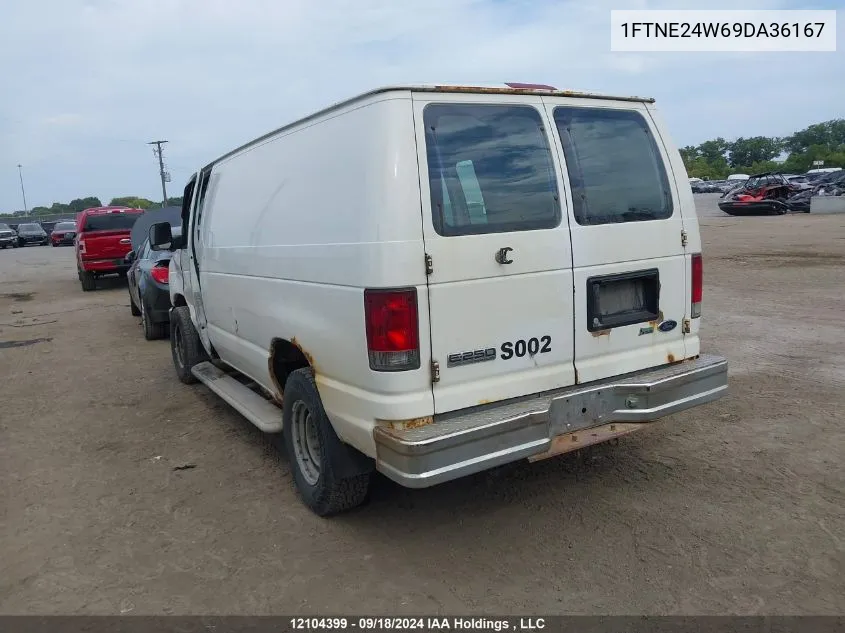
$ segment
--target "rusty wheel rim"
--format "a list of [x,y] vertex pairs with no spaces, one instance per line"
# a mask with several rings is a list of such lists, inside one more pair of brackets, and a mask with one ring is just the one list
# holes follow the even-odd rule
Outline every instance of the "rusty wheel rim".
[[309,485],[313,486],[318,482],[321,470],[320,451],[320,443],[315,420],[305,403],[300,400],[293,405],[291,418],[293,447],[298,469]]

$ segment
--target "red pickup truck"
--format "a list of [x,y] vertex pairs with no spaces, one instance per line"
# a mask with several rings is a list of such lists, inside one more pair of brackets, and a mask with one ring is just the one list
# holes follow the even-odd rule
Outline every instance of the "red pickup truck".
[[84,210],[77,215],[76,255],[79,280],[84,291],[90,291],[96,289],[96,277],[111,274],[125,276],[130,264],[123,259],[131,249],[130,233],[135,221],[144,213],[143,209],[120,207],[98,207]]

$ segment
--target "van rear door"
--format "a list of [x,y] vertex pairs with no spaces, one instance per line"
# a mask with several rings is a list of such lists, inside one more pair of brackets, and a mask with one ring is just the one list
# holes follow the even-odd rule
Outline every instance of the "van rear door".
[[440,365],[432,379],[436,414],[573,384],[575,379],[573,360],[573,288],[570,237],[567,216],[558,193],[563,190],[556,154],[540,96],[414,93],[413,102],[421,186],[423,234],[426,254],[431,258],[427,289],[433,361]]
[[686,355],[684,320],[690,315],[690,257],[687,253],[684,211],[697,223],[691,195],[679,196],[671,158],[645,103],[543,97],[556,145],[568,176],[567,198],[572,239],[575,319],[575,365],[579,382],[588,382],[684,359]]

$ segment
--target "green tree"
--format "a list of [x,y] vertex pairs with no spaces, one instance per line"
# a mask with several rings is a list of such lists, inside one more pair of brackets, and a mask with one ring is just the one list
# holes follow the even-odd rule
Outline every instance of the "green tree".
[[99,198],[92,196],[84,198],[78,198],[73,200],[67,205],[70,211],[77,213],[89,208],[103,206]]
[[788,152],[802,154],[808,152],[813,146],[827,147],[834,151],[840,151],[845,150],[845,119],[836,119],[812,125],[786,138],[784,144]]
[[725,158],[725,155],[729,148],[729,144],[723,137],[718,137],[718,138],[705,142],[699,145],[698,148],[699,155],[706,159],[707,161],[712,163]]
[[781,153],[782,143],[780,139],[761,136],[746,138],[741,137],[729,144],[730,160],[730,164],[733,168],[748,166],[763,162],[770,161]]
[[699,157],[700,153],[697,147],[693,146],[687,146],[680,149],[679,151],[684,162],[688,166],[690,162]]
[[161,205],[148,199],[135,196],[125,196],[114,198],[110,201],[109,206],[124,206],[134,208],[148,209],[159,206]]

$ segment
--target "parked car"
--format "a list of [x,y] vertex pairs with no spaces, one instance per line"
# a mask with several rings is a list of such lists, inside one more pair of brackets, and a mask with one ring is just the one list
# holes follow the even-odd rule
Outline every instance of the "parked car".
[[[423,488],[520,459],[543,459],[646,427],[650,421],[720,398],[727,391],[727,360],[701,353],[699,333],[702,310],[702,264],[699,225],[683,162],[651,100],[560,92],[546,88],[389,87],[340,103],[238,148],[199,170],[184,188],[181,237],[174,237],[169,222],[150,227],[152,249],[174,249],[170,265],[170,341],[176,374],[184,383],[202,382],[265,432],[283,432],[297,492],[319,516],[344,511],[364,501],[374,468],[405,487]],[[562,204],[560,191],[571,191],[573,204]]]
[[18,245],[22,247],[30,244],[47,245],[49,241],[49,237],[40,224],[36,223],[24,223],[18,225],[17,229],[18,241]]
[[0,223],[0,248],[5,249],[9,247],[16,248],[18,245],[18,237],[17,232],[8,225],[4,223]]
[[130,231],[135,221],[144,211],[140,209],[121,207],[98,207],[84,210],[79,215],[77,221],[78,233],[76,237],[76,254],[78,275],[83,291],[96,290],[96,279],[101,276],[116,274],[124,276],[130,265],[125,260],[126,255],[131,249]]
[[[130,251],[126,257],[130,265],[127,275],[131,314],[141,317],[144,334],[147,341],[166,337],[168,333],[170,307],[169,280],[169,264],[172,254],[171,250],[159,250],[155,251],[150,248],[149,239],[145,239],[139,251]],[[180,228],[174,226],[172,230],[174,239],[178,239],[181,234]]]
[[64,245],[68,245],[72,246],[74,243],[77,229],[76,222],[59,222],[56,223],[50,236],[52,246],[54,247]]

